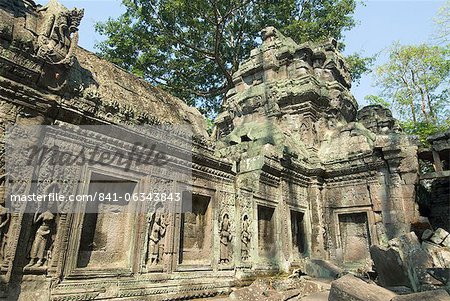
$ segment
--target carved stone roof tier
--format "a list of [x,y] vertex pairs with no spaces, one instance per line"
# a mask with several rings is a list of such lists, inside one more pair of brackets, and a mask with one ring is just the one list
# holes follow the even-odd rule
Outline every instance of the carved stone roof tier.
[[205,120],[198,110],[189,106],[179,99],[120,68],[79,47],[75,51],[77,62],[70,71],[67,89],[68,97],[61,98],[64,104],[93,114],[99,118],[116,123],[126,122],[135,123],[166,123],[192,126],[195,135],[201,137],[208,137]]
[[355,120],[358,107],[357,103],[349,90],[351,83],[350,75],[334,40],[319,44],[307,43],[297,44],[290,38],[285,37],[273,27],[262,30],[262,44],[251,52],[250,57],[242,63],[233,78],[235,87],[229,91],[221,112],[216,120],[218,145],[219,149],[228,147],[237,148],[233,146],[242,142],[259,140],[257,144],[269,144],[307,158],[313,159],[307,149],[317,147],[322,135],[315,123],[320,120],[325,123],[331,123],[335,126],[342,125]]
[[433,145],[433,148],[437,151],[447,150],[448,152],[450,149],[450,129],[445,132],[439,133],[435,135],[433,135],[427,138],[428,142]]

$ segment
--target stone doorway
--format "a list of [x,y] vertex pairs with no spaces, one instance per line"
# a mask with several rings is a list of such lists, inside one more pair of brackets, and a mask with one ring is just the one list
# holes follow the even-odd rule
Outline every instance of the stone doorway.
[[192,210],[181,214],[180,242],[179,261],[180,264],[196,265],[206,265],[211,264],[212,244],[212,218],[211,197],[193,194],[192,197]]
[[[129,268],[130,262],[130,247],[132,243],[132,220],[134,216],[133,212],[130,212],[130,202],[126,202],[126,194],[132,195],[137,186],[137,183],[123,179],[104,175],[92,172],[89,184],[88,196],[97,196],[97,200],[93,201],[88,201],[86,207],[83,219],[80,242],[77,259],[76,268],[99,269],[124,269]],[[98,199],[101,193],[114,197],[118,201],[106,201],[102,202]]]
[[273,259],[276,254],[275,235],[275,209],[269,207],[258,205],[257,211],[258,221],[258,254],[260,258],[268,260]]
[[367,213],[363,212],[357,213],[338,214],[339,221],[340,241],[343,253],[343,261],[345,264],[354,263],[362,263],[371,257],[369,249],[371,244],[371,240],[368,221]]
[[304,223],[304,213],[292,210],[290,211],[291,225],[292,245],[293,255],[296,260],[302,258],[305,252],[305,236],[306,238]]

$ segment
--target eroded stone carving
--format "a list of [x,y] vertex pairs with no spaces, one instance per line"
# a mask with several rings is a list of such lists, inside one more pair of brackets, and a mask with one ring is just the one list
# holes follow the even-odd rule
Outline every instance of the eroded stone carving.
[[250,220],[247,214],[245,214],[242,219],[241,240],[241,259],[244,261],[248,260],[250,256],[250,247],[251,237],[250,224]]
[[148,253],[147,260],[147,266],[155,266],[162,263],[164,252],[165,243],[164,239],[166,234],[166,230],[169,224],[166,214],[160,209],[157,209],[157,211],[153,213],[149,221]]
[[4,203],[0,206],[0,259],[2,263],[6,258],[6,254],[8,239],[8,234],[10,218],[10,214],[8,209],[4,207]]
[[230,251],[229,253],[230,244],[232,237],[230,229],[230,219],[227,213],[223,216],[220,229],[220,258],[219,263],[229,263],[230,261]]
[[40,213],[36,212],[32,221],[36,224],[38,224],[38,228],[35,234],[34,238],[29,255],[30,259],[29,263],[26,265],[25,269],[30,268],[38,267],[42,267],[48,260],[48,256],[47,252],[49,249],[48,244],[50,240],[51,228],[53,221],[54,223],[55,215],[48,210]]
[[48,4],[37,9],[41,16],[39,21],[40,25],[38,30],[37,51],[37,56],[44,59],[52,64],[71,64],[73,59],[74,51],[77,46],[78,40],[78,27],[84,14],[84,9],[76,9],[68,10],[56,0],[50,0]]
[[[12,45],[8,49],[9,57],[14,57],[14,62],[19,68],[3,70],[9,72],[2,72],[3,76],[13,79],[22,77],[25,82],[38,84],[54,91],[60,91],[66,84],[68,72],[74,61],[74,54],[78,44],[78,27],[84,14],[84,9],[74,9],[70,10],[61,5],[57,0],[50,0],[46,6],[38,6],[32,1],[24,1],[20,0],[12,8],[13,15],[7,13],[6,11],[2,11],[1,33],[0,38]],[[22,69],[33,71],[26,76]],[[15,19],[13,16],[20,16]]]

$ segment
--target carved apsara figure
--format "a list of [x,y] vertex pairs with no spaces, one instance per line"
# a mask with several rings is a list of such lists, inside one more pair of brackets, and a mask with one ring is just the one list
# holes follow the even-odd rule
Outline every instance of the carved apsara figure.
[[228,263],[230,262],[229,249],[229,242],[231,242],[231,239],[230,222],[228,214],[224,214],[220,229],[220,258],[219,263]]
[[251,233],[249,228],[250,226],[250,221],[247,214],[243,217],[241,235],[241,257],[244,261],[248,259],[249,258],[249,254],[251,237]]
[[[5,203],[6,199],[5,200],[6,194],[6,188],[7,174],[0,176],[0,203]],[[1,169],[4,169],[4,145],[2,145],[0,151],[0,163]],[[4,130],[3,132],[0,128],[1,137],[3,137],[3,136]]]
[[6,257],[6,250],[8,235],[8,229],[10,218],[9,210],[2,205],[0,205],[0,260],[3,262]]
[[48,210],[40,214],[37,211],[34,216],[34,223],[41,223],[36,232],[34,240],[31,249],[30,254],[30,261],[26,267],[41,267],[44,263],[46,256],[47,243],[50,237],[51,225],[55,218],[54,214]]
[[168,223],[166,219],[164,214],[160,212],[155,212],[150,220],[151,230],[149,231],[148,250],[148,255],[147,266],[156,265],[162,261],[164,252],[164,239]]
[[307,147],[312,146],[313,146],[314,142],[314,136],[311,131],[311,127],[306,123],[302,123],[300,127],[300,131],[303,141]]

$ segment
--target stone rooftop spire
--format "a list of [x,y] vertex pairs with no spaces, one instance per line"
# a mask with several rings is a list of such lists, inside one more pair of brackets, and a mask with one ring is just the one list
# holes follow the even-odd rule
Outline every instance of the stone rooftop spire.
[[[242,63],[233,78],[235,87],[229,91],[223,110],[216,120],[219,148],[237,144],[244,140],[257,140],[274,145],[283,146],[290,144],[295,153],[305,153],[305,149],[315,148],[324,137],[326,132],[336,127],[355,120],[358,105],[349,90],[351,83],[350,75],[343,58],[337,49],[337,42],[333,39],[319,44],[309,43],[298,44],[286,37],[273,27],[262,29],[262,44],[251,52],[249,58]],[[264,130],[270,129],[270,133]]]

